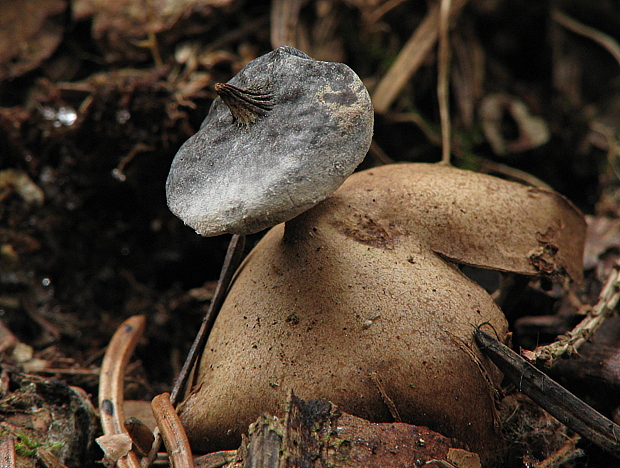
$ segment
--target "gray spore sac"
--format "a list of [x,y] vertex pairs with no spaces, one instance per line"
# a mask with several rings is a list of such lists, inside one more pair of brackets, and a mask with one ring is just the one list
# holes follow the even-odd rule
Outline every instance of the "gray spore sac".
[[363,159],[370,145],[373,129],[373,110],[369,95],[359,77],[345,64],[316,61],[293,47],[281,47],[250,62],[227,83],[216,87],[220,96],[214,102],[199,131],[182,145],[173,161],[166,185],[168,205],[172,212],[204,237],[225,233],[250,234],[289,220],[323,200],[336,190]]

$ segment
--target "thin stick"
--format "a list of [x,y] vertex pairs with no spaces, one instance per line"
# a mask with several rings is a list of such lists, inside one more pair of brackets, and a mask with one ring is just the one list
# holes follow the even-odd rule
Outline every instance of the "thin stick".
[[[439,32],[440,15],[439,8],[435,2],[431,2],[426,16],[401,50],[392,66],[384,76],[372,93],[372,100],[375,112],[380,115],[386,112],[407,83],[420,67],[437,42]],[[450,8],[450,20],[456,18],[468,0],[452,0]]]
[[[230,241],[224,262],[216,288],[209,308],[203,319],[201,326],[196,336],[173,388],[170,398],[170,402],[172,406],[176,406],[180,395],[184,390],[192,371],[205,344],[214,322],[220,309],[233,276],[241,260],[245,244],[245,236],[241,235],[233,235]],[[149,453],[142,461],[142,468],[147,468],[151,466],[156,457],[162,442],[161,433],[156,428],[155,433],[155,440]]]
[[273,0],[271,8],[271,44],[274,49],[285,45],[299,47],[297,39],[297,30],[300,10],[305,2],[304,0]]
[[611,54],[620,66],[620,44],[613,37],[591,27],[583,24],[574,19],[557,9],[551,11],[551,15],[554,21],[577,34],[581,35],[590,39],[602,46]]
[[426,17],[402,49],[394,63],[376,87],[372,95],[373,105],[376,113],[381,114],[386,112],[409,80],[416,72],[434,46],[438,36],[439,10],[435,3],[431,3]]
[[240,262],[245,244],[245,236],[237,235],[233,235],[230,241],[219,279],[209,308],[203,319],[201,326],[197,334],[182,368],[176,381],[170,396],[171,405],[176,406],[179,398],[179,394],[183,391],[187,383],[190,374],[205,344],[216,317],[220,309],[233,276]]
[[442,139],[442,163],[450,165],[451,143],[451,132],[449,102],[449,74],[451,58],[451,53],[449,39],[449,31],[451,0],[441,0],[440,9],[439,34],[438,80],[437,89],[440,116]]
[[498,367],[504,374],[516,387],[553,416],[568,427],[597,445],[615,457],[620,459],[620,427],[602,415],[529,363],[516,353],[478,328],[474,332],[474,336],[482,350]]
[[599,295],[599,301],[588,312],[586,316],[574,329],[562,336],[556,341],[550,344],[537,347],[533,352],[527,352],[526,358],[531,356],[531,361],[542,362],[547,367],[551,366],[566,353],[570,355],[576,354],[580,346],[587,341],[602,324],[613,312],[620,301],[620,264],[616,264]]

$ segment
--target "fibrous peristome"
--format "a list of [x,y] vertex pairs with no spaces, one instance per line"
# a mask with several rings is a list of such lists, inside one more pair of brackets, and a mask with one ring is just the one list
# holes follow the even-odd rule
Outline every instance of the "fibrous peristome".
[[[462,440],[487,461],[494,459],[501,442],[494,414],[494,393],[500,374],[478,351],[472,340],[473,328],[488,321],[501,338],[508,332],[505,317],[488,294],[465,276],[446,257],[472,264],[507,270],[537,272],[529,263],[529,252],[541,243],[537,232],[546,232],[546,224],[556,227],[556,258],[578,257],[563,250],[583,238],[577,210],[550,192],[530,193],[530,189],[495,178],[435,165],[411,164],[378,168],[352,175],[332,197],[284,225],[274,227],[253,250],[238,273],[203,353],[197,384],[181,408],[181,417],[196,449],[233,448],[248,425],[262,412],[277,413],[290,388],[303,398],[327,398],[349,413],[375,421],[389,421],[396,417]],[[546,220],[529,221],[532,208],[548,214]],[[575,265],[561,264],[557,271],[575,271]],[[446,239],[458,245],[441,246]],[[560,240],[575,237],[565,246]],[[557,232],[569,228],[575,233]]]

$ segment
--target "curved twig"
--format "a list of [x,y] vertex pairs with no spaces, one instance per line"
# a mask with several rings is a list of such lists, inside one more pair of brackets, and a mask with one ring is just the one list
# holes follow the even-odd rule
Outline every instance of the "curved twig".
[[552,19],[567,29],[575,33],[593,40],[607,50],[613,57],[620,66],[620,44],[611,36],[584,24],[572,18],[558,9],[553,9],[551,13]]
[[565,355],[576,355],[580,346],[591,338],[595,332],[609,316],[611,316],[620,302],[620,264],[616,264],[599,295],[599,301],[588,312],[585,318],[569,332],[561,336],[553,343],[537,347],[534,351],[523,353],[526,358],[533,362],[542,363],[547,367],[551,367],[555,362]]
[[176,411],[171,402],[169,393],[164,393],[154,397],[151,404],[154,416],[170,458],[171,464],[174,468],[194,468],[194,463],[188,438]]
[[[124,412],[123,408],[124,394],[124,380],[126,367],[137,344],[142,334],[146,320],[144,315],[129,317],[118,329],[110,342],[104,357],[101,369],[99,385],[99,403],[101,424],[105,435],[128,434],[124,424]],[[117,462],[118,468],[140,468],[140,462],[136,453],[131,449],[128,454],[120,458]]]
[[439,45],[438,64],[438,81],[437,88],[441,126],[442,142],[442,164],[450,164],[451,146],[451,131],[449,101],[449,76],[451,57],[451,52],[449,38],[449,26],[450,20],[451,0],[440,0],[439,27],[439,34],[438,41]]

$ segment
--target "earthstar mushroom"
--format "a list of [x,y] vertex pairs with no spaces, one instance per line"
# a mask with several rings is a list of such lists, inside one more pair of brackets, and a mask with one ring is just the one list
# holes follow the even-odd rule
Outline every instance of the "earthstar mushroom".
[[218,95],[199,131],[183,145],[173,161],[166,188],[170,210],[203,236],[254,233],[277,224],[252,251],[238,271],[202,356],[195,385],[178,411],[195,449],[208,451],[236,447],[248,424],[264,411],[277,411],[290,387],[305,398],[325,397],[350,413],[374,421],[401,420],[426,426],[467,443],[489,467],[501,454],[504,443],[496,426],[494,395],[502,375],[474,346],[472,333],[477,324],[489,322],[501,338],[507,334],[507,319],[489,295],[459,271],[454,262],[532,275],[541,273],[579,278],[584,222],[577,210],[559,195],[448,167],[419,164],[392,165],[355,174],[338,189],[365,156],[372,138],[373,112],[370,99],[360,79],[346,65],[316,61],[292,47],[282,47],[249,63],[228,83],[215,85]]
[[223,233],[251,234],[289,220],[323,200],[336,190],[364,158],[370,145],[373,131],[373,110],[369,94],[358,76],[345,64],[316,61],[297,49],[285,45],[250,62],[227,83],[215,85],[218,95],[199,131],[184,143],[173,160],[166,186],[168,206],[173,213],[203,236],[215,236]]
[[286,401],[289,388],[302,398],[326,398],[347,413],[375,422],[399,421],[425,426],[444,435],[459,439],[480,455],[484,467],[497,466],[504,447],[495,409],[495,394],[501,381],[501,373],[477,348],[472,337],[476,327],[484,322],[503,341],[509,328],[504,313],[484,289],[459,271],[457,263],[533,276],[543,274],[579,280],[586,222],[576,208],[559,194],[452,167],[433,164],[410,163],[381,166],[352,174],[332,196],[290,221],[272,228],[247,256],[236,275],[204,349],[195,384],[178,412],[195,450],[212,451],[237,447],[248,425],[262,413],[277,414]]

